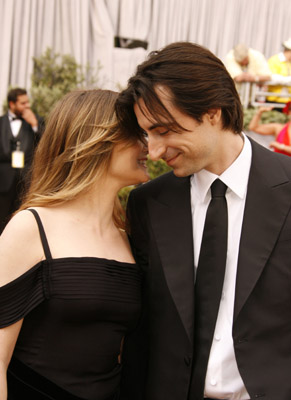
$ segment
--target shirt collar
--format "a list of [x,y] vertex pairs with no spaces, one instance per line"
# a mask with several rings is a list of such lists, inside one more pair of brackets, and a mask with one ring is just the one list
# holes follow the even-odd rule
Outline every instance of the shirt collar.
[[10,122],[14,119],[12,118],[17,118],[16,114],[15,114],[9,110],[8,111],[8,115]]
[[251,164],[252,152],[251,145],[249,140],[244,133],[242,133],[244,141],[243,149],[239,155],[233,163],[219,176],[208,171],[204,169],[192,175],[191,180],[191,186],[195,189],[195,193],[197,193],[201,201],[204,201],[212,183],[218,178],[227,185],[228,189],[235,193],[239,198],[244,199],[246,195],[249,173]]

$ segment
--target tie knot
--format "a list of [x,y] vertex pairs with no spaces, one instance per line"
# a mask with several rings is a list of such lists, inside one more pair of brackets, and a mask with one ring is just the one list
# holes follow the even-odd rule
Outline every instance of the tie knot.
[[211,192],[212,198],[217,197],[224,197],[226,192],[227,187],[221,180],[217,179],[212,183],[211,188]]

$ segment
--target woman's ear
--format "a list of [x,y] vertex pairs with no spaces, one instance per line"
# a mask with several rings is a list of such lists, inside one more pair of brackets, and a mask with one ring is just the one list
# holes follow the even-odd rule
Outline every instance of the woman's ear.
[[213,125],[217,125],[215,124],[220,123],[221,119],[221,108],[215,108],[213,109],[209,109],[207,113],[209,120],[209,122]]

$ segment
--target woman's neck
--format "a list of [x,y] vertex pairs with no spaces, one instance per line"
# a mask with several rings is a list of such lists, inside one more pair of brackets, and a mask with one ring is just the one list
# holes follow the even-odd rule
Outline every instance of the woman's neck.
[[66,212],[75,222],[94,226],[94,229],[98,231],[102,235],[109,231],[116,229],[112,218],[115,200],[118,192],[105,182],[97,184],[88,191],[81,194],[76,198],[66,203],[61,206],[62,210]]

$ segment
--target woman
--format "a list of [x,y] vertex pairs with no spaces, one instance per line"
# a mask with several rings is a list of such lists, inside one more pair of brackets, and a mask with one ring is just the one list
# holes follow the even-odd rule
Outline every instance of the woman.
[[[249,125],[249,129],[252,131],[262,135],[272,135],[277,139],[270,143],[270,147],[274,149],[275,152],[278,152],[286,155],[291,156],[291,125],[289,120],[287,124],[273,123],[261,124],[260,121],[263,112],[272,110],[272,107],[260,107],[253,117]],[[283,111],[290,119],[291,115],[291,102],[288,102],[284,108]]]
[[114,106],[118,94],[110,91],[89,90],[71,92],[61,100],[50,114],[44,134],[36,151],[29,190],[20,209],[7,225],[0,239],[0,399],[7,400],[6,369],[8,385],[8,399],[72,399],[105,400],[117,399],[120,375],[119,355],[123,336],[136,325],[140,308],[140,272],[135,264],[124,228],[125,224],[117,194],[122,187],[147,181],[146,160],[146,148],[140,137],[132,138],[132,134],[119,129],[114,112]]

